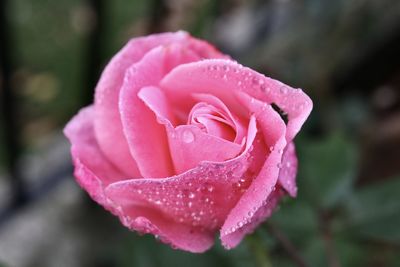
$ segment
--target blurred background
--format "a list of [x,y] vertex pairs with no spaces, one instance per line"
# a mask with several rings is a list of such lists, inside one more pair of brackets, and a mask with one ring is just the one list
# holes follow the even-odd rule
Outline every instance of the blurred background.
[[[400,1],[396,0],[218,0],[34,0],[1,0],[0,5],[0,205],[0,267],[75,266],[103,267],[216,266],[280,266],[352,266],[375,267],[400,266]],[[206,39],[241,63],[295,87],[303,88],[314,100],[314,110],[296,141],[300,163],[298,179],[299,195],[297,199],[285,199],[271,219],[234,250],[226,251],[218,244],[209,252],[199,255],[176,251],[149,236],[140,237],[121,226],[117,219],[93,203],[73,180],[69,146],[61,131],[66,122],[82,107],[92,101],[94,87],[105,64],[130,38],[155,32],[174,31],[183,29],[198,37]]]

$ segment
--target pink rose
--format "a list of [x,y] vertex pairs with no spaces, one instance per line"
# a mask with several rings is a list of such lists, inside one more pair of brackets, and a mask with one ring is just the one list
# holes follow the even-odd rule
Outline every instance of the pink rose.
[[[105,69],[96,88],[94,104],[81,110],[66,126],[65,133],[72,144],[71,152],[75,168],[76,179],[95,201],[120,218],[121,222],[130,229],[158,236],[160,240],[176,248],[193,252],[203,252],[213,245],[215,234],[219,231],[221,242],[228,249],[236,246],[246,234],[252,231],[271,214],[281,198],[286,194],[295,197],[297,190],[295,181],[297,162],[293,140],[312,109],[312,101],[301,89],[295,89],[240,65],[205,42],[194,38],[184,32],[177,32],[132,39],[110,62]],[[287,124],[281,117],[276,107],[287,115]]]

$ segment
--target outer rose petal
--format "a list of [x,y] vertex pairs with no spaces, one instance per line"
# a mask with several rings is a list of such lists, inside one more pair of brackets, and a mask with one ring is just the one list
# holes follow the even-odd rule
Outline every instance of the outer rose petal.
[[[130,67],[127,71],[124,83],[121,90],[119,104],[123,129],[129,145],[130,150],[138,165],[139,170],[143,177],[167,177],[173,175],[174,171],[168,146],[167,138],[164,127],[157,122],[155,116],[144,104],[138,97],[139,90],[144,87],[158,84],[161,79],[173,68],[177,65],[202,59],[185,45],[176,44],[172,44],[168,46],[157,47],[146,54],[142,60]],[[157,168],[154,167],[154,162],[157,162]]]
[[94,135],[93,123],[94,115],[94,109],[92,105],[83,109],[66,125],[64,132],[72,144],[71,152],[75,168],[74,174],[78,182],[89,194],[95,201],[107,208],[110,208],[103,191],[104,187],[113,182],[125,179],[127,177],[116,168],[108,160],[103,154],[98,145]]
[[188,109],[193,103],[187,100],[187,96],[194,93],[208,93],[216,96],[222,100],[235,114],[245,113],[245,111],[238,105],[233,96],[232,91],[242,91],[255,98],[269,104],[274,103],[278,105],[284,112],[288,114],[288,122],[286,134],[286,139],[288,143],[293,139],[310,113],[312,108],[312,101],[301,89],[294,89],[278,81],[267,77],[257,72],[230,60],[211,59],[179,66],[169,73],[161,82],[161,87],[165,90],[173,105],[179,106],[183,109]]
[[[260,132],[264,135],[264,139],[267,146],[272,148],[263,165],[260,171],[249,187],[229,214],[221,230],[221,240],[223,245],[227,248],[231,248],[237,245],[243,237],[249,231],[254,227],[246,227],[247,224],[251,224],[260,217],[255,217],[266,204],[268,197],[274,192],[279,173],[279,168],[282,157],[282,151],[286,145],[285,136],[285,124],[276,112],[272,108],[271,106],[253,98],[244,93],[237,91],[236,95],[243,106],[245,106],[250,112],[255,114],[257,121],[260,126]],[[269,214],[261,212],[263,219]],[[258,153],[267,154],[261,151]]]
[[95,91],[95,110],[96,114],[94,117],[96,136],[100,147],[104,154],[117,166],[125,173],[131,175],[131,177],[138,177],[139,173],[136,163],[129,152],[129,148],[123,133],[118,106],[119,95],[126,69],[134,63],[141,59],[148,51],[160,45],[183,41],[189,38],[187,34],[182,32],[176,33],[167,33],[132,39],[118,54],[116,54],[107,66],[102,74]]
[[281,167],[279,175],[279,182],[282,187],[288,192],[290,196],[295,197],[296,197],[297,193],[296,179],[298,162],[295,149],[295,146],[293,142],[292,142],[287,145],[283,154]]
[[[248,170],[250,163],[250,148],[256,135],[255,121],[253,117],[250,121],[248,136],[248,145],[243,153],[236,158],[222,163],[208,162],[203,162],[193,169],[184,173],[169,178],[153,179],[134,179],[117,182],[109,185],[105,190],[107,195],[121,212],[120,219],[125,225],[145,217],[160,231],[154,232],[152,227],[145,231],[134,223],[130,224],[131,228],[139,231],[150,232],[161,236],[163,241],[172,244],[178,248],[194,252],[201,252],[212,246],[214,233],[222,224],[229,212],[238,200],[242,193],[236,189],[237,185]],[[156,211],[154,217],[148,217],[139,207],[147,207]],[[198,244],[195,239],[204,236]],[[189,234],[186,229],[190,229]],[[171,223],[172,227],[167,226]]]
[[[253,211],[249,211],[249,214],[252,214],[251,220],[240,223],[240,221],[236,227],[238,229],[223,237],[223,244],[226,248],[230,248],[234,247],[239,244],[246,234],[253,232],[261,223],[263,223],[266,218],[270,217],[278,204],[280,200],[285,194],[283,190],[279,188],[277,188],[270,194],[261,207],[260,206],[254,214]],[[243,224],[240,228],[239,226]]]

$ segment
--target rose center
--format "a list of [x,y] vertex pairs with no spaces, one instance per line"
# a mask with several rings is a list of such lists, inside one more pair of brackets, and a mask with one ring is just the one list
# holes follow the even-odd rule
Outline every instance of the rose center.
[[236,128],[234,122],[222,111],[216,107],[204,102],[200,102],[194,105],[188,117],[187,124],[195,125],[205,132],[211,135],[219,137],[232,142],[235,140],[236,134]]

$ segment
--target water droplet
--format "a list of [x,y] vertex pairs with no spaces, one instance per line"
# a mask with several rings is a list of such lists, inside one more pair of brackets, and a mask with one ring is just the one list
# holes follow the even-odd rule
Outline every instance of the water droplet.
[[193,206],[193,203],[192,202],[188,202],[187,204],[189,208]]
[[209,186],[208,184],[207,189],[209,192],[213,192],[214,188],[214,186],[210,185]]
[[269,150],[270,150],[271,153],[274,149],[274,146],[270,146]]
[[183,135],[182,133],[182,138],[185,143],[189,143],[193,142],[195,138],[193,133],[189,130],[184,130]]
[[191,199],[195,198],[195,194],[192,192],[190,192],[188,196],[190,199]]
[[255,85],[258,85],[259,83],[259,81],[257,77],[255,77],[252,79],[252,83]]
[[280,92],[283,94],[287,94],[288,92],[288,88],[286,86],[282,86],[281,88],[280,86]]

